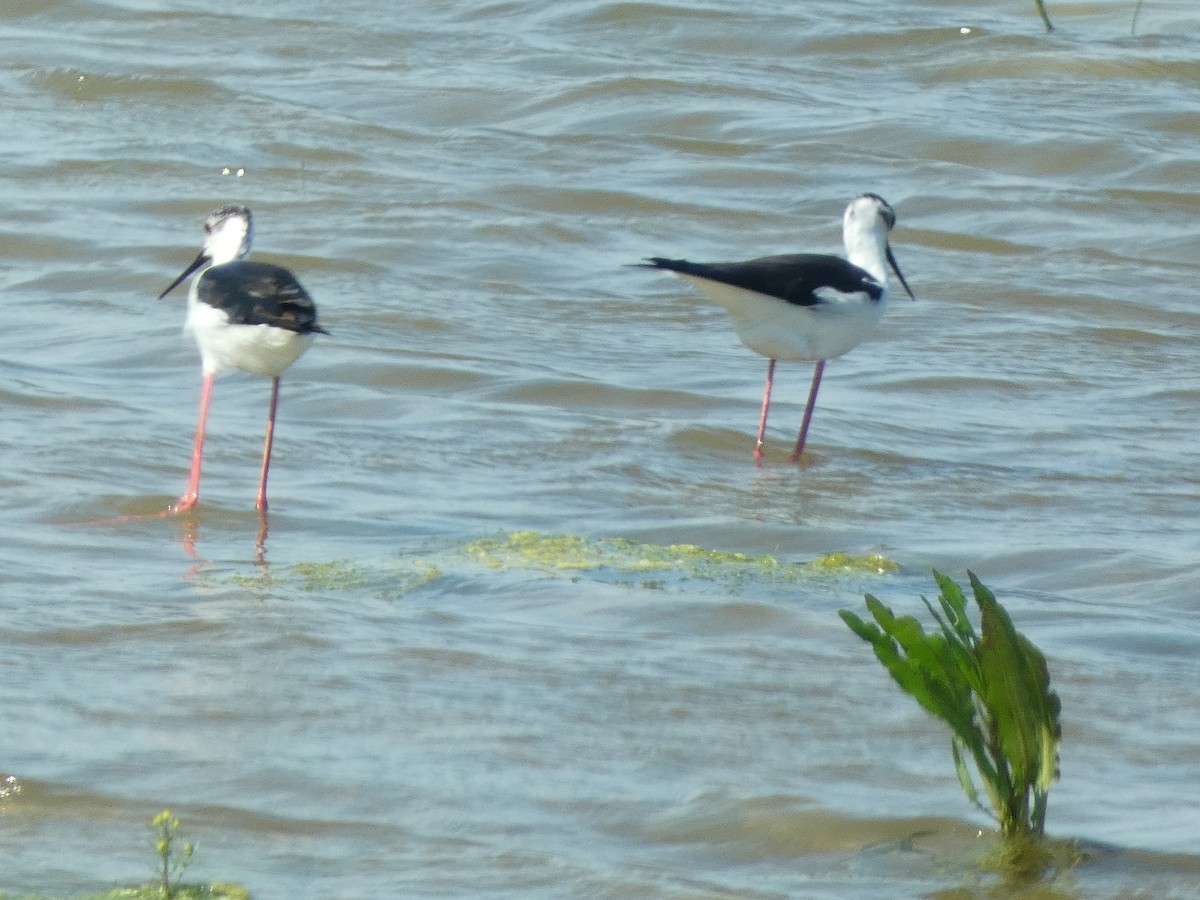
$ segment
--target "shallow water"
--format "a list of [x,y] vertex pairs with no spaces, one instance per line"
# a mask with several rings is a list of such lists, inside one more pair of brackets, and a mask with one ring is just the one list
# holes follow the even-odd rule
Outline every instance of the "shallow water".
[[[1200,321],[1190,284],[1200,237],[1197,11],[1183,0],[1149,0],[1130,36],[1131,3],[1050,5],[1058,30],[1043,35],[1031,4],[930,2],[887,9],[835,0],[805,3],[435,2],[404,10],[378,3],[19,0],[0,9],[0,288],[6,301],[0,441],[1,772],[19,778],[21,794],[0,800],[1,891],[67,893],[149,877],[148,819],[169,804],[199,845],[189,878],[241,881],[259,898],[402,896],[898,897],[987,888],[974,863],[988,822],[960,796],[941,729],[905,699],[835,613],[870,592],[909,612],[934,589],[928,569],[979,572],[1046,655],[1064,707],[1063,779],[1051,795],[1048,831],[1090,847],[1090,858],[1054,885],[1063,896],[1200,896],[1200,708],[1196,337]],[[811,372],[780,365],[764,467],[750,462],[764,363],[738,344],[723,314],[676,280],[626,266],[649,254],[728,259],[799,249],[838,253],[841,209],[860,190],[879,191],[899,210],[893,246],[919,301],[893,300],[875,340],[829,364],[803,465],[785,463]],[[230,200],[254,207],[258,256],[292,267],[315,298],[330,332],[286,375],[272,473],[270,533],[258,561],[253,497],[268,384],[239,374],[217,383],[200,511],[193,520],[137,519],[169,505],[185,481],[199,374],[179,299],[153,300],[196,252],[203,214]],[[742,551],[798,564],[833,551],[886,554],[899,575],[707,578],[485,565],[463,549],[474,540],[522,529]]]

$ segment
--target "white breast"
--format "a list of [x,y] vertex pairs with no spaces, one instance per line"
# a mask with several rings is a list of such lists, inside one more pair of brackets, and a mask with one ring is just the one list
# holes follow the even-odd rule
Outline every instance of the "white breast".
[[747,347],[763,356],[783,361],[812,361],[835,358],[851,350],[873,333],[883,313],[884,299],[874,300],[866,293],[841,294],[815,306],[799,306],[774,297],[707,279],[681,274],[682,278],[697,286],[716,303],[729,311],[736,334]]
[[185,327],[194,337],[200,350],[204,373],[219,373],[236,368],[259,376],[274,377],[281,375],[312,343],[312,334],[302,335],[288,330],[268,325],[231,324],[226,313],[195,299],[194,294],[189,296],[189,308]]

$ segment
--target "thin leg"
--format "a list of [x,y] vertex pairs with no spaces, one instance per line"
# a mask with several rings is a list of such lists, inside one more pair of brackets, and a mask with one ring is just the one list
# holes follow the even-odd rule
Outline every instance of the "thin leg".
[[798,438],[795,448],[790,458],[790,462],[797,462],[800,458],[804,448],[809,427],[813,413],[821,379],[825,365],[825,360],[819,360],[816,365],[807,403]]
[[197,425],[195,435],[189,480],[187,490],[170,510],[174,513],[183,513],[193,508],[198,500],[205,432],[215,373],[205,373],[203,377]]
[[268,508],[266,493],[270,459],[273,442],[273,435],[280,388],[280,379],[277,375],[273,380],[264,445],[260,484],[255,508],[264,514]]
[[763,448],[773,380],[773,376],[776,363],[776,359],[769,359],[760,419],[754,456],[756,462],[760,462],[764,454]]

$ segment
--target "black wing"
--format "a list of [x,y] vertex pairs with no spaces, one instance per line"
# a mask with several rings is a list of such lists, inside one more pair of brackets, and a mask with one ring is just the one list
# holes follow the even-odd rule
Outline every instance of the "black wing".
[[282,267],[261,262],[239,261],[209,268],[202,277],[198,289],[198,300],[226,312],[231,323],[252,325],[265,324],[302,334],[314,332],[327,333],[318,323],[315,304],[290,271]]
[[883,293],[883,286],[866,271],[837,256],[813,254],[787,254],[759,258],[743,262],[717,263],[694,263],[683,259],[650,258],[646,266],[699,277],[782,299],[791,304],[802,306],[814,306],[824,301],[817,293],[824,287],[844,294],[865,293],[877,301]]

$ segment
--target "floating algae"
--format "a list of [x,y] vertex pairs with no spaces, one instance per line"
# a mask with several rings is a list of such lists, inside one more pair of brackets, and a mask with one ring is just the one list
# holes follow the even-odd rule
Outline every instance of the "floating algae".
[[322,590],[343,590],[367,584],[369,580],[367,571],[349,560],[338,560],[324,563],[305,562],[293,564],[290,569],[300,580],[300,588],[307,591]]
[[673,574],[683,578],[710,580],[793,582],[816,575],[879,575],[899,572],[899,565],[882,555],[853,556],[845,553],[833,553],[804,564],[783,563],[776,556],[707,549],[691,544],[661,545],[643,543],[623,538],[588,538],[571,534],[545,534],[533,531],[517,531],[475,541],[465,546],[463,552],[489,568],[500,570],[532,570],[553,573],[611,572],[621,574]]
[[679,581],[694,580],[720,583],[727,588],[747,584],[789,584],[816,579],[881,576],[899,572],[898,564],[879,554],[857,556],[845,553],[832,553],[802,564],[783,562],[773,555],[709,549],[692,544],[658,545],[622,538],[589,538],[581,535],[524,530],[503,533],[436,550],[424,558],[414,558],[373,566],[346,559],[268,567],[249,575],[227,575],[223,581],[248,589],[265,589],[288,585],[303,591],[324,593],[357,590],[395,598],[448,575],[478,578],[480,566],[496,572],[537,572],[554,578],[589,579],[633,585],[648,589],[664,589]]
[[581,536],[565,534],[547,535],[532,531],[518,531],[499,537],[477,540],[461,548],[464,553],[492,569],[536,568],[585,571],[600,568],[606,564],[598,555],[601,551]]
[[383,566],[372,567],[346,559],[323,562],[303,562],[261,570],[251,575],[231,574],[222,578],[226,583],[252,590],[263,590],[282,585],[294,586],[305,592],[335,592],[360,588],[386,596],[397,596],[416,589],[440,577],[442,573],[435,565],[423,560],[406,561]]
[[805,564],[804,568],[811,573],[858,575],[868,574],[881,575],[898,573],[900,569],[899,565],[890,559],[879,554],[871,554],[856,556],[836,551]]
[[693,577],[709,578],[738,574],[770,574],[774,576],[795,577],[801,573],[799,567],[783,565],[774,557],[706,549],[690,544],[670,545],[647,544],[623,538],[604,538],[592,539],[570,534],[544,534],[532,531],[518,531],[495,537],[478,540],[465,546],[463,552],[491,569],[590,572],[605,570],[629,574],[672,572]]

